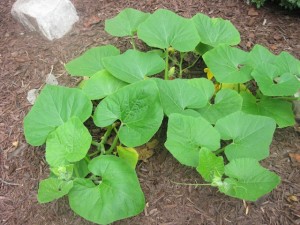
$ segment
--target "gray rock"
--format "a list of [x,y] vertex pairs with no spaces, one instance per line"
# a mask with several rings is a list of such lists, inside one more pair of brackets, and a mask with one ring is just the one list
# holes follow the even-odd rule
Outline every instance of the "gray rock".
[[64,35],[71,30],[73,24],[78,21],[79,17],[77,15],[76,10],[72,3],[68,0],[17,0],[14,4],[11,11],[12,15],[16,19],[21,23],[28,29],[32,31],[37,31],[50,40],[61,38]]

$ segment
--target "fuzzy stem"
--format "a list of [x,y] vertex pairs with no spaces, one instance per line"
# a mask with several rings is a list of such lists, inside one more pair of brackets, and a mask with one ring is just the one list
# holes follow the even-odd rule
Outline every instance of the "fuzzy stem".
[[165,51],[166,56],[165,59],[165,70],[164,79],[167,80],[169,79],[168,75],[169,67],[169,60],[168,62],[169,58],[169,53],[167,48]]
[[135,44],[134,37],[135,36],[131,35],[131,41],[130,42],[134,50],[136,50],[136,45]]
[[116,135],[111,146],[110,147],[105,153],[106,154],[111,154],[112,152],[115,148],[118,142],[119,138],[118,133],[118,131],[115,127],[114,130],[116,134]]
[[180,52],[180,56],[179,69],[179,78],[182,78],[183,68],[182,70],[182,65],[185,54],[185,53]]
[[193,63],[187,67],[183,69],[183,71],[193,67],[198,61],[200,59],[201,55],[199,55]]

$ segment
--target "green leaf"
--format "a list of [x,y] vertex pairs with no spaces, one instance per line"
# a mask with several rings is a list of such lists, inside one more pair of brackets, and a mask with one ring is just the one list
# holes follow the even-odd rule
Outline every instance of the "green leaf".
[[269,96],[289,96],[293,95],[297,92],[300,87],[300,82],[296,77],[296,76],[289,72],[288,72],[281,74],[281,69],[278,67],[271,64],[261,64],[255,68],[251,74],[254,78],[258,85],[260,90],[264,95]]
[[300,77],[300,61],[288,53],[286,52],[281,52],[276,58],[275,62],[276,66],[278,66],[280,75],[281,74],[288,73],[298,77],[299,79]]
[[90,147],[92,140],[92,138],[87,128],[83,124],[78,117],[73,117],[67,122],[60,126],[47,137],[46,146],[46,160],[49,164],[49,165],[54,167],[66,165],[70,163],[79,161],[85,157]]
[[177,50],[183,52],[193,51],[197,45],[200,41],[198,33],[194,25],[192,20],[181,17],[173,12],[163,9],[158,9],[144,22],[139,26],[137,33],[139,38],[145,42],[149,46],[158,48],[165,49],[172,47]]
[[101,177],[101,182],[99,185],[95,185],[90,179],[76,179],[74,182],[74,186],[68,195],[70,206],[75,213],[88,220],[100,224],[108,224],[114,221],[133,216],[142,212],[145,206],[145,201],[143,193],[140,187],[139,182],[134,169],[131,168],[124,160],[114,156],[103,155],[93,159],[89,165],[89,170],[94,174]]
[[119,55],[120,53],[119,49],[111,45],[105,45],[107,46],[95,47],[90,49],[85,52],[80,56],[72,60],[65,65],[65,69],[73,76],[92,76],[96,73],[104,69],[104,67],[102,63],[102,59],[106,57],[111,56]]
[[49,178],[44,180],[43,180],[39,183],[38,196],[38,202],[41,203],[45,203],[50,202],[54,200],[62,197],[65,195],[67,195],[72,188],[73,186],[73,181],[66,181],[56,178]]
[[196,27],[202,43],[215,47],[216,47],[222,44],[231,45],[236,45],[240,43],[241,39],[240,40],[240,35],[238,31],[230,21],[222,19],[223,18],[211,18],[201,13],[197,13],[192,19],[195,24],[195,28]]
[[252,70],[251,66],[247,65],[248,61],[249,53],[243,51],[237,48],[232,47],[224,45],[215,48],[205,53],[203,56],[204,61],[212,73],[213,73],[216,80],[221,83],[243,83],[251,80],[251,74],[250,76]]
[[284,100],[271,98],[266,96],[261,99],[256,99],[252,94],[248,93],[242,93],[241,95],[243,98],[243,104],[242,111],[246,113],[257,115],[267,116],[273,118],[276,122],[278,124],[279,128],[285,128],[283,127],[293,126],[295,123],[294,115],[291,102]]
[[130,148],[121,146],[117,146],[117,148],[118,156],[123,159],[134,169],[135,169],[139,158],[139,154],[138,153],[134,148]]
[[67,165],[55,167],[50,168],[51,172],[56,176],[57,176],[58,179],[68,181],[72,178],[74,166],[73,164],[68,164],[70,165]]
[[273,54],[266,48],[260,45],[256,44],[253,48],[249,54],[249,64],[254,68],[258,66],[258,65],[265,64],[274,63],[276,58],[277,57]]
[[127,85],[128,84],[118,79],[111,75],[108,71],[104,70],[101,70],[95,74],[84,83],[82,87],[83,92],[92,100],[102,99],[103,98],[115,92],[119,89]]
[[76,116],[83,122],[87,120],[90,116],[92,111],[92,102],[88,98],[81,90],[73,88],[69,88],[57,86],[46,85],[41,92],[31,110],[24,119],[24,130],[26,141],[30,144],[34,146],[38,146],[44,144],[48,135],[58,127],[68,121],[72,117]]
[[121,37],[134,35],[134,33],[136,33],[138,27],[141,23],[147,19],[150,14],[149,13],[145,13],[135,9],[129,8],[125,8],[127,9],[122,10],[118,15],[113,18],[105,20],[105,31],[114,36]]
[[257,199],[270,192],[280,183],[280,177],[274,173],[269,171],[261,166],[259,164],[256,159],[248,158],[242,158],[240,159],[235,159],[225,166],[225,174],[230,177],[224,180],[223,185],[219,187],[219,190],[227,195],[245,200],[252,201],[256,201]]
[[[191,79],[188,79],[187,82],[194,87],[198,89],[198,95],[202,96],[200,97],[203,98],[204,98],[206,103],[208,103],[213,96],[215,92],[215,87],[212,81],[209,80],[205,78],[195,78]],[[203,105],[202,103],[201,105]]]
[[129,147],[133,147],[141,145],[149,141],[159,128],[162,122],[163,116],[163,111],[159,100],[157,87],[154,81],[149,79],[142,81],[124,87],[113,94],[108,96],[100,102],[95,111],[94,118],[95,124],[100,127],[105,127],[113,123],[118,119],[122,123],[118,133],[121,143]]
[[138,81],[143,80],[148,76],[151,76],[161,72],[165,66],[164,60],[157,54],[152,52],[146,52],[146,53],[131,49],[118,56],[109,57],[104,59],[103,63],[105,67],[112,75],[121,80],[128,83],[133,83]]
[[224,161],[222,156],[217,157],[213,152],[206,148],[201,148],[199,154],[199,165],[197,166],[197,170],[206,182],[213,182],[214,177],[218,177],[221,178],[224,173]]
[[172,113],[178,113],[198,116],[198,113],[193,109],[203,107],[208,103],[208,99],[214,92],[214,87],[212,83],[203,78],[201,79],[193,79],[192,81],[188,81],[183,79],[168,80],[156,79],[155,80],[159,89],[161,103],[165,113],[168,117]]
[[[88,169],[88,162],[87,158],[85,158],[79,161],[74,163],[74,165],[73,176],[83,178],[87,176],[90,172]],[[87,155],[86,157],[88,157]]]
[[212,151],[217,150],[220,146],[220,136],[218,132],[210,123],[200,116],[196,117],[187,116],[179,114],[170,114],[169,118],[167,134],[167,140],[165,143],[166,147],[171,153],[181,164],[189,166],[196,167],[199,165],[199,152],[201,147],[205,147],[212,150]]
[[222,118],[216,122],[215,128],[220,132],[222,140],[233,140],[231,144],[227,145],[225,148],[225,153],[227,157],[230,161],[234,159],[241,158],[253,158],[259,160],[266,158],[269,154],[269,149],[276,126],[276,124],[274,120],[268,117],[253,115],[246,114],[240,111],[239,111]]
[[221,118],[234,112],[239,111],[241,110],[242,106],[243,99],[242,98],[236,91],[228,89],[222,89],[217,93],[213,104],[210,103],[203,108],[197,109],[197,113],[198,112],[207,120],[212,124],[215,124],[217,120]]

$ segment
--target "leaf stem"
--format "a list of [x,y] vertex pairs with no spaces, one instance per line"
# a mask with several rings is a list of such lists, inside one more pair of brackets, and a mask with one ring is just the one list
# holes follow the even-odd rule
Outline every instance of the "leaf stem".
[[223,151],[224,153],[225,147],[222,148],[217,150],[212,153],[215,153],[217,155],[222,153]]
[[130,42],[134,50],[136,50],[136,45],[134,39],[134,35],[131,35],[131,39]]
[[193,186],[211,186],[211,184],[209,183],[205,184],[201,184],[187,183],[183,183],[171,181],[172,183],[180,185]]
[[100,153],[102,154],[106,154],[104,145],[106,144],[107,140],[109,137],[112,131],[115,127],[115,124],[111,124],[113,125],[108,126],[106,131],[102,137],[100,143],[95,141],[94,142],[93,140],[91,144],[97,147],[97,150],[89,155],[91,157],[96,155]]
[[114,130],[116,134],[116,135],[111,146],[110,147],[105,153],[106,154],[111,154],[112,152],[115,148],[118,142],[119,138],[118,133],[118,131],[115,127]]
[[183,69],[182,68],[183,60],[186,53],[184,53],[180,52],[180,56],[179,69],[179,78],[182,78]]
[[197,63],[201,56],[200,54],[193,63],[187,67],[183,69],[184,70],[182,71],[187,70],[191,68]]
[[165,59],[165,72],[164,79],[167,80],[169,79],[168,75],[169,67],[169,60],[168,62],[169,58],[169,53],[167,48],[165,51],[166,56]]

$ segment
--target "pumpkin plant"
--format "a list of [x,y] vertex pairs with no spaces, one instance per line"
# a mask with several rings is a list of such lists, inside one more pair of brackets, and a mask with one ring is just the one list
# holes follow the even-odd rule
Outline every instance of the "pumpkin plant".
[[[280,177],[260,165],[260,161],[269,156],[269,149],[275,129],[295,125],[291,100],[300,87],[300,62],[287,52],[275,55],[259,44],[248,53],[234,46],[240,42],[240,34],[231,22],[220,18],[212,18],[200,13],[189,19],[180,16],[168,10],[159,9],[152,14],[128,8],[122,11],[115,17],[105,21],[105,30],[112,35],[119,37],[129,37],[133,49],[129,49],[122,53],[114,46],[108,45],[91,48],[83,54],[67,63],[65,67],[71,76],[87,76],[79,86],[74,88],[46,85],[41,92],[31,110],[24,119],[24,131],[27,142],[34,146],[46,145],[45,156],[51,172],[48,178],[40,182],[38,193],[38,201],[43,204],[67,195],[73,211],[87,220],[100,224],[106,224],[139,214],[145,208],[145,198],[141,189],[135,170],[138,160],[138,153],[134,148],[148,143],[162,125],[163,118],[168,117],[167,138],[165,146],[176,159],[183,165],[195,168],[206,182],[226,195],[245,200],[254,201],[273,190],[280,182]],[[199,68],[202,59],[210,75],[208,79],[201,73],[188,80],[191,67]],[[148,51],[144,52],[137,49],[136,39],[148,45]],[[100,132],[91,134],[89,130],[96,126]],[[185,60],[188,55],[192,56],[194,61]]]

